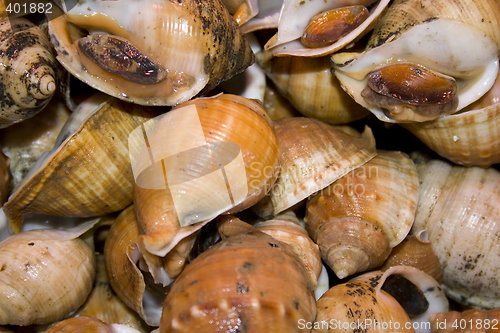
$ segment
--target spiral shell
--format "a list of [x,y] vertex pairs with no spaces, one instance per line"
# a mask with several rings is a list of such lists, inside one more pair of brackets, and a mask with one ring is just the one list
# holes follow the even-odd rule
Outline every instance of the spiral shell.
[[[300,261],[287,245],[257,230],[234,235],[216,244],[192,261],[175,281],[165,301],[159,332],[212,332],[216,330],[258,332],[297,332],[297,320],[313,321],[316,313],[315,302],[307,274]],[[286,280],[281,279],[286,275]]]
[[500,310],[498,309],[486,311],[486,310],[471,309],[461,312],[455,311],[436,313],[430,314],[432,333],[461,333],[484,332],[492,332],[498,329],[498,323],[500,319]]
[[73,229],[66,231],[51,229],[27,231],[11,236],[4,241],[0,243],[0,273],[3,291],[0,296],[0,324],[20,325],[45,324],[59,320],[74,311],[83,304],[92,288],[95,272],[95,258],[93,249],[78,237],[95,223],[91,222]]
[[57,63],[52,53],[52,47],[46,35],[36,26],[25,18],[9,18],[5,15],[0,18],[0,37],[1,61],[3,65],[0,72],[0,77],[2,88],[0,99],[0,129],[34,116],[44,108],[55,93],[57,85],[56,73]]
[[127,103],[102,94],[96,94],[80,105],[79,109],[73,113],[61,131],[53,151],[44,155],[35,165],[3,207],[9,221],[9,227],[13,233],[19,232],[25,215],[34,212],[60,216],[83,217],[97,216],[121,210],[132,203],[133,179],[128,150],[128,135],[140,124],[156,115],[157,111]]
[[330,185],[310,198],[307,205],[306,226],[312,238],[320,247],[322,257],[340,279],[352,274],[377,267],[385,261],[392,249],[404,239],[412,227],[418,199],[418,180],[415,166],[406,154],[399,152],[379,151],[375,158]]
[[253,208],[261,216],[273,216],[296,204],[310,195],[320,190],[339,178],[373,158],[376,154],[375,141],[371,131],[367,126],[361,138],[351,136],[336,128],[317,120],[299,117],[285,118],[275,121],[275,127],[280,146],[281,166],[280,176],[268,195]]
[[439,160],[432,160],[427,163],[419,165],[418,172],[420,183],[420,196],[414,224],[413,233],[426,228],[434,250],[439,258],[443,271],[443,288],[448,297],[462,304],[484,308],[498,308],[500,304],[500,283],[498,276],[500,269],[500,249],[497,238],[500,228],[500,208],[496,203],[500,200],[500,173],[493,168],[465,167],[455,166]]
[[[155,164],[151,162],[149,150],[142,139],[142,149],[133,170],[136,180],[134,195],[134,204],[142,233],[141,242],[147,251],[158,256],[163,257],[181,240],[194,232],[221,213],[240,211],[256,203],[267,193],[276,180],[279,170],[278,142],[272,124],[261,103],[235,95],[224,94],[209,98],[200,98],[181,104],[163,118],[155,125],[147,123],[146,128],[153,128],[147,134]],[[166,187],[164,172],[160,163],[164,163],[168,182]],[[143,173],[148,168],[156,168],[154,173]],[[228,185],[231,190],[231,197],[228,197]],[[173,158],[181,155],[179,162]],[[212,156],[207,154],[209,145]],[[139,137],[143,137],[142,131],[138,131]],[[169,144],[163,145],[167,139]]]
[[[57,59],[71,73],[91,86],[105,93],[124,100],[144,105],[174,105],[188,100],[200,92],[207,92],[223,81],[242,71],[254,61],[253,53],[234,20],[220,0],[175,2],[164,0],[150,0],[134,1],[122,0],[120,1],[93,1],[89,3],[79,3],[64,14],[55,8],[49,22],[49,32],[57,53]],[[89,36],[81,30],[75,29],[75,25],[88,30]]]
[[414,332],[412,322],[419,322],[414,327],[426,327],[430,321],[429,314],[442,311],[448,311],[448,301],[438,283],[428,275],[415,268],[406,266],[394,266],[385,271],[375,271],[364,274],[345,283],[332,287],[317,301],[318,311],[314,333],[331,332],[361,331],[368,332]]
[[393,266],[412,266],[422,271],[431,276],[440,284],[442,280],[442,268],[438,258],[432,247],[431,243],[428,238],[428,232],[424,229],[413,235],[409,235],[399,244],[393,248],[389,256],[382,266],[378,269],[383,270]]

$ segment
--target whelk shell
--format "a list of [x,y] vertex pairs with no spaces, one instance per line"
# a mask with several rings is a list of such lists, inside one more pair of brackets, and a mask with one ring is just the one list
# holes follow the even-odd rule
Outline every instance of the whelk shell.
[[299,117],[285,118],[275,121],[276,134],[279,140],[281,159],[281,167],[280,176],[268,195],[254,207],[260,216],[273,216],[292,206],[316,192],[327,186],[339,178],[373,158],[376,154],[375,141],[370,128],[366,127],[365,131],[360,138],[349,135],[335,127],[314,119]]
[[498,203],[500,199],[500,173],[493,168],[465,167],[455,166],[439,160],[433,160],[427,163],[419,165],[418,172],[420,183],[420,195],[413,229],[413,233],[427,228],[433,248],[440,260],[443,271],[443,288],[448,297],[462,304],[474,307],[489,308],[500,308],[500,283],[498,276],[500,269],[500,249],[498,242],[500,209]]
[[[260,332],[297,332],[297,320],[313,321],[316,313],[315,301],[309,282],[308,275],[297,257],[287,245],[257,230],[234,235],[214,245],[191,262],[175,281],[165,301],[159,332],[213,332],[214,330]],[[281,278],[286,275],[286,282]]]
[[373,159],[330,185],[310,198],[307,205],[306,226],[312,239],[319,245],[322,257],[340,279],[358,272],[362,272],[379,266],[385,261],[392,249],[404,239],[412,227],[418,199],[418,180],[415,166],[409,157],[402,152],[379,151]]
[[[210,98],[200,98],[181,104],[165,115],[151,131],[149,140],[157,166],[161,168],[160,158],[167,171],[168,186],[166,186],[163,172],[159,168],[136,181],[134,188],[134,202],[138,220],[142,231],[141,241],[147,251],[158,256],[164,256],[182,239],[199,229],[206,223],[220,214],[238,212],[251,206],[261,199],[270,189],[276,180],[279,170],[278,142],[270,119],[260,102],[229,94],[223,94]],[[148,150],[143,150],[137,161],[137,170],[142,170],[142,165],[151,165]],[[182,155],[184,166],[176,166],[173,159],[166,161],[169,156]],[[209,144],[215,167],[211,165],[210,155],[205,153]],[[228,182],[220,182],[223,170],[226,174]],[[231,190],[231,202],[229,196],[226,201],[228,183]],[[175,171],[170,179],[169,169]],[[167,126],[176,129],[167,131]],[[150,184],[148,188],[140,182]],[[162,145],[168,139],[169,145]]]
[[108,324],[96,318],[90,317],[78,317],[64,320],[55,324],[45,331],[47,333],[86,333],[90,332],[109,333],[140,333],[140,331],[125,325],[119,324]]
[[13,233],[19,232],[25,215],[33,212],[59,216],[82,217],[98,216],[121,210],[132,203],[133,179],[128,150],[128,135],[140,124],[156,115],[158,111],[121,101],[102,94],[96,94],[80,105],[78,110],[73,113],[61,131],[53,151],[44,154],[25,177],[23,181],[5,204],[3,209],[9,221],[9,227]]
[[[50,17],[49,28],[51,39],[57,52],[57,58],[66,69],[81,80],[105,93],[127,101],[145,105],[174,105],[188,100],[199,93],[209,91],[221,82],[240,72],[250,65],[254,59],[252,51],[239,29],[237,24],[224,6],[219,0],[174,2],[163,0],[143,0],[139,1],[95,1],[78,4],[64,14],[58,17]],[[90,35],[86,36],[86,32],[74,26],[86,28]],[[63,14],[54,8],[54,15]]]

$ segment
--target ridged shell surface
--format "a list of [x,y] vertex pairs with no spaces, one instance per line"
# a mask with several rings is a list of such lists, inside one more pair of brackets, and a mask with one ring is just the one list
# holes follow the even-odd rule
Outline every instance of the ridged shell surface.
[[500,307],[500,284],[498,277],[500,270],[500,249],[498,238],[500,227],[500,207],[498,203],[500,199],[500,173],[493,168],[465,167],[455,166],[439,160],[433,160],[418,167],[419,178],[421,183],[419,202],[414,224],[414,232],[427,228],[434,250],[439,258],[443,269],[443,287],[448,297],[460,303],[473,307],[496,308]]

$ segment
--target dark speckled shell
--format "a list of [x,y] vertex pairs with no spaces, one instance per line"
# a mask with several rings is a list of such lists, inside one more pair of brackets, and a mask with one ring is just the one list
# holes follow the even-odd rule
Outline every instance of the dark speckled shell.
[[316,304],[304,268],[287,244],[282,243],[259,231],[255,230],[248,233],[235,235],[213,246],[191,262],[174,283],[165,301],[159,332],[265,332],[284,333],[299,332],[298,321],[312,322],[316,314]]

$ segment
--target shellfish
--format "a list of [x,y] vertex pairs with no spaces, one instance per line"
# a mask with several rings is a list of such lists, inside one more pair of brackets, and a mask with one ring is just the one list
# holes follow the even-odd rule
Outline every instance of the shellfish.
[[252,50],[238,28],[238,26],[220,0],[175,2],[164,0],[149,0],[133,1],[123,0],[121,1],[95,1],[78,4],[63,14],[55,8],[49,22],[49,33],[57,53],[57,59],[68,71],[91,86],[117,98],[144,105],[174,105],[188,100],[200,92],[208,92],[221,82],[242,71],[252,63],[254,59]]
[[25,18],[9,18],[4,14],[0,19],[0,57],[2,64],[0,72],[1,87],[0,98],[0,128],[4,128],[10,125],[34,116],[46,106],[56,91],[57,85],[57,62],[52,52],[52,47],[47,37],[41,29]]
[[392,249],[404,239],[412,227],[418,199],[418,181],[416,169],[410,158],[405,153],[389,151],[379,151],[376,157],[317,193],[308,200],[305,220],[307,229],[311,237],[320,247],[322,257],[340,279],[352,274],[377,267],[385,261]]

